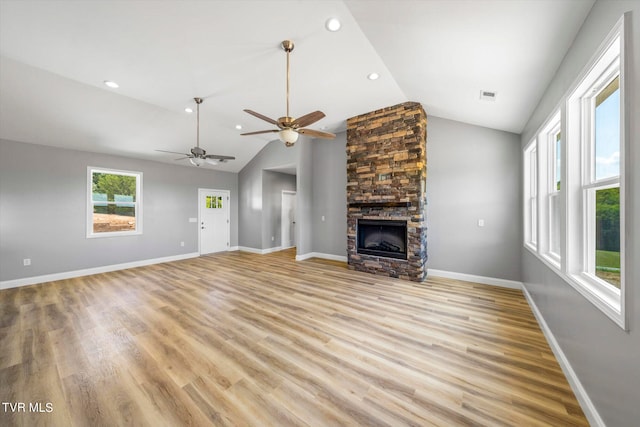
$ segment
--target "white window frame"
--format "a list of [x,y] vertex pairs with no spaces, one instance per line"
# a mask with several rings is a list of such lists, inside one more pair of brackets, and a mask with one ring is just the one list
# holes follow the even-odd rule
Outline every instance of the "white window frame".
[[[630,119],[626,110],[628,96],[625,75],[626,68],[625,55],[626,45],[630,39],[629,26],[630,13],[625,13],[605,39],[595,54],[567,92],[561,99],[556,111],[547,119],[536,134],[536,138],[524,147],[525,159],[527,151],[537,147],[537,218],[538,222],[537,245],[532,245],[527,230],[527,204],[524,211],[525,225],[525,246],[545,264],[624,330],[628,330],[627,287],[625,276],[625,265],[629,264],[626,258],[625,217],[628,208],[624,198],[630,177],[626,172],[628,165],[625,153],[629,152],[630,142],[629,133]],[[586,135],[591,140],[593,132],[591,106],[585,114],[584,100],[588,90],[592,98],[611,80],[611,64],[619,56],[620,102],[620,177],[592,180],[594,151],[583,143]],[[595,188],[602,189],[620,186],[620,245],[621,285],[619,290],[591,273],[594,259],[590,255],[595,249],[593,238],[593,215],[588,215],[590,207],[589,193],[595,194]],[[549,158],[548,134],[559,119],[562,135],[561,158],[561,189],[559,194],[561,223],[560,232],[560,259],[549,252],[549,196],[551,192],[548,183],[553,181],[550,169],[554,163]],[[524,195],[525,201],[531,196],[527,187],[532,175],[529,164],[525,162],[523,170],[525,187]],[[609,49],[616,42],[619,47],[618,53]]]
[[[87,166],[87,198],[86,221],[86,238],[97,238],[123,236],[139,235],[142,234],[142,192],[143,172],[120,170],[107,168]],[[136,194],[134,204],[136,214],[135,218],[136,228],[130,231],[104,232],[95,233],[93,230],[93,212],[94,202],[92,196],[93,173],[102,173],[118,175],[132,176],[136,177]]]
[[[560,195],[561,189],[557,190],[557,180],[562,181],[561,177],[556,176],[557,165],[557,137],[561,132],[561,125],[560,112],[558,112],[557,118],[553,126],[545,136],[548,146],[548,153],[547,186],[547,191],[546,196],[548,200],[547,205],[547,228],[548,242],[546,255],[560,268],[561,258],[561,249],[560,251],[562,231],[560,227],[558,231],[558,236],[554,236],[554,221],[557,221],[558,228],[562,222],[561,217],[562,203]],[[558,251],[554,253],[552,244],[554,237],[558,239]],[[554,203],[558,206],[558,217],[554,219],[553,208]],[[560,167],[561,175],[563,170],[562,163],[563,155],[560,152]],[[561,146],[562,148],[562,139],[560,139]]]
[[[555,137],[562,129],[561,110],[557,109],[550,117],[537,135],[538,169],[538,237],[537,254],[553,269],[560,271],[562,266],[562,259],[561,255],[563,242],[563,221],[564,201],[563,197],[564,189],[558,191],[555,186]],[[560,233],[559,237],[560,249],[558,253],[551,251],[552,225],[552,202],[558,203],[560,212],[558,220],[560,225]],[[565,168],[561,164],[561,173]],[[565,157],[561,155],[561,162]]]
[[[625,153],[628,149],[629,145],[625,107],[625,15],[619,21],[600,47],[570,91],[566,102],[568,125],[565,139],[569,148],[567,168],[572,171],[569,177],[570,188],[568,202],[567,240],[568,262],[566,268],[567,281],[579,292],[622,328],[626,330],[628,323],[626,306],[625,263],[625,196],[626,192]],[[594,229],[595,191],[620,186],[620,241],[621,287],[618,289],[595,275],[594,258],[590,255],[595,254]],[[620,176],[595,180],[594,161],[594,109],[595,97],[616,75],[620,76]]]
[[537,147],[536,140],[534,139],[525,146],[523,159],[524,179],[524,195],[523,199],[524,203],[523,209],[524,215],[524,239],[525,247],[535,253],[537,250],[537,229],[538,231],[537,222],[538,199],[537,188],[538,184]]

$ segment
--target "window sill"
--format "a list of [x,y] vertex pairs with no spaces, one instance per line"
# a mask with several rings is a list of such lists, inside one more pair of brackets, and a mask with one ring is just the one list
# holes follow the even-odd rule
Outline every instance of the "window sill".
[[86,237],[88,239],[100,238],[117,237],[134,236],[138,235],[142,235],[142,231],[138,231],[134,231],[116,232],[107,232],[92,234],[87,234]]
[[535,255],[537,255],[537,247],[534,245],[530,243],[525,243],[524,246],[527,249]]
[[[560,270],[560,266],[555,264],[548,256],[541,255],[534,251],[530,251],[556,274],[601,311],[622,329],[628,331],[625,317],[622,312],[621,307],[621,298],[620,294],[605,288],[604,285],[599,284],[597,279],[592,278],[585,274],[565,274]],[[525,245],[526,249],[531,249]]]
[[627,327],[621,308],[621,298],[620,294],[605,288],[606,285],[597,284],[597,280],[592,278],[585,274],[573,274],[564,279],[571,285],[581,294],[604,313],[619,326],[626,331]]
[[561,258],[553,253],[550,252],[545,254],[544,253],[543,257],[547,264],[551,266],[559,272],[561,272]]

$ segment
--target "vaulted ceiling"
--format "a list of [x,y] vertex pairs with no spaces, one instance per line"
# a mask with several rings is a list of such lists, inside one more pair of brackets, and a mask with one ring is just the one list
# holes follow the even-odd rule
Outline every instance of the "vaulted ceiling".
[[[236,160],[214,168],[237,172],[275,135],[239,136],[244,132],[271,128],[269,124],[243,112],[246,107],[275,119],[285,115],[285,54],[279,44],[287,38],[296,42],[291,57],[291,111],[294,118],[319,109],[327,116],[310,128],[335,132],[344,131],[346,118],[408,100],[422,103],[427,114],[517,133],[524,127],[595,0],[384,0],[308,1],[302,0],[128,1],[24,1],[0,0],[0,138],[26,142],[168,162],[177,157],[154,151],[158,149],[187,152],[196,142],[196,116],[185,112],[185,107],[195,107],[193,97],[202,97],[200,137],[201,146],[211,153],[237,156]],[[333,16],[343,24],[338,32],[326,31],[325,22]],[[494,102],[479,99],[482,90],[497,93]],[[120,87],[112,90],[104,85],[104,80],[116,81]],[[366,78],[373,71],[381,77],[375,81]]]

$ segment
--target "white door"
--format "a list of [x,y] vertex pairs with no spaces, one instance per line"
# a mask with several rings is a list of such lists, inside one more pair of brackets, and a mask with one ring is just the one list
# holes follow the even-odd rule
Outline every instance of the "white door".
[[295,192],[287,191],[283,191],[282,196],[281,231],[282,229],[281,238],[281,245],[283,248],[287,248],[296,246],[295,237],[295,226],[296,194]]
[[229,248],[230,230],[229,210],[230,195],[230,191],[221,190],[199,189],[199,246],[201,255],[216,252],[225,251]]

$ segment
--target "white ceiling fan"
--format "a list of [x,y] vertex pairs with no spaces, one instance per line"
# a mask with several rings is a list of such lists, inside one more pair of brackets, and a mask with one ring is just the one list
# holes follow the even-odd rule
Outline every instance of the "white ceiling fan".
[[185,156],[174,160],[180,160],[189,159],[190,163],[195,166],[199,166],[205,163],[216,165],[220,163],[224,163],[229,160],[233,160],[236,158],[232,156],[217,155],[215,154],[207,154],[205,150],[199,147],[199,109],[204,100],[197,97],[193,99],[197,105],[197,137],[196,139],[197,143],[195,147],[191,148],[190,153],[182,153],[164,150],[156,150],[154,151],[176,154],[180,154]]

